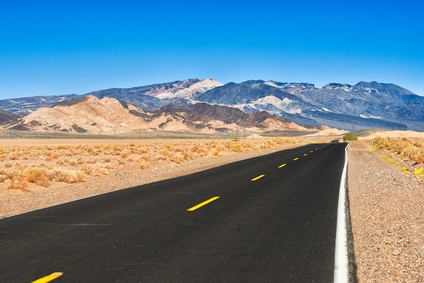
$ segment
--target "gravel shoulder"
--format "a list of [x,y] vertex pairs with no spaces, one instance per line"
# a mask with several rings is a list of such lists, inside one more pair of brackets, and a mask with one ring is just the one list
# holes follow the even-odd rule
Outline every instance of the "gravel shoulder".
[[384,156],[370,150],[366,143],[352,143],[349,148],[349,156],[348,179],[350,207],[358,281],[363,282],[424,282],[424,185],[422,180],[405,175],[398,166],[391,164],[384,160]]

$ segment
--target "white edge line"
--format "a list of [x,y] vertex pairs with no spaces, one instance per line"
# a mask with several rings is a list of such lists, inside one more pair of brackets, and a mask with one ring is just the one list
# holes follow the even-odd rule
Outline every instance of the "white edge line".
[[345,149],[345,161],[340,185],[337,216],[336,240],[335,251],[334,283],[341,283],[348,282],[348,261],[347,242],[346,219],[346,209],[345,205],[346,193],[346,179],[348,159],[348,155],[347,151],[349,146],[349,143]]

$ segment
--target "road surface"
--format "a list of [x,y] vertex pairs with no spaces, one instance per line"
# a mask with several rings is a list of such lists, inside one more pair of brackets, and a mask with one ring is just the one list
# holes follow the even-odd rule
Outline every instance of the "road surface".
[[333,282],[337,206],[341,176],[344,163],[346,144],[312,144],[226,165],[186,176],[118,191],[6,218],[0,220],[0,282],[30,282],[38,279],[42,282],[88,282]]

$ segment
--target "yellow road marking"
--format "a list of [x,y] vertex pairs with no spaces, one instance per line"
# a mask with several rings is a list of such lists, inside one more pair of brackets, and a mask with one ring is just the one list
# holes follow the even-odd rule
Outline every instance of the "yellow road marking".
[[252,179],[250,180],[252,181],[256,181],[264,177],[266,175],[261,175]]
[[219,196],[216,196],[203,202],[199,204],[188,209],[187,210],[187,211],[191,212],[196,210],[216,200],[220,198]]
[[315,151],[311,150],[310,153],[313,153]]
[[288,164],[283,164],[279,166],[278,167],[278,168],[282,168],[286,166]]
[[53,273],[49,275],[34,281],[31,283],[46,283],[56,279],[64,274],[61,272],[56,272],[54,273]]
[[295,158],[292,160],[296,161],[300,159],[299,158]]
[[305,153],[304,156],[305,156],[309,155]]

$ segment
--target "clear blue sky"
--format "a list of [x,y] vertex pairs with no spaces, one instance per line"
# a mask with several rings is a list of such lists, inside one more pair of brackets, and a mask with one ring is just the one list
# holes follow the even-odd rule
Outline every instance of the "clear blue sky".
[[263,0],[254,2],[233,0],[195,1],[132,1],[122,0],[116,1],[0,0],[0,99],[40,95],[82,94],[95,90],[117,87],[129,87],[194,78],[213,78],[225,83],[232,81],[239,82],[251,79],[274,80],[284,82],[310,82],[320,86],[332,82],[355,84],[360,81],[374,81],[398,84],[420,95],[424,95],[424,2],[419,0],[385,1],[362,0],[348,1],[303,0],[277,1]]

